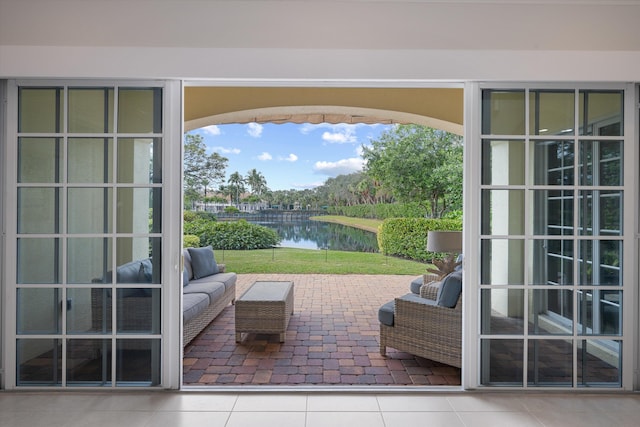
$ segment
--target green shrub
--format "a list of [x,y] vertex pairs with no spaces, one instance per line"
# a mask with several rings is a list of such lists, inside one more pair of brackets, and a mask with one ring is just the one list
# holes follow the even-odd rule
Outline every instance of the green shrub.
[[183,246],[184,248],[191,247],[200,247],[200,238],[196,235],[190,235],[188,234],[183,236]]
[[279,244],[281,240],[276,231],[266,227],[250,223],[244,220],[236,221],[222,221],[213,223],[200,234],[200,244],[203,246],[211,245],[214,249],[231,249],[235,250],[264,249]]
[[431,260],[435,254],[426,251],[427,235],[429,230],[462,230],[462,220],[444,219],[408,218],[393,218],[385,220],[378,230],[377,236],[379,248],[383,254],[388,255],[398,256],[424,262]]
[[239,209],[233,206],[227,206],[224,208],[224,212],[227,213],[238,213],[240,212]]
[[428,212],[425,206],[415,203],[372,204],[348,206],[329,206],[328,213],[334,215],[341,215],[351,217],[377,219],[383,220],[390,218],[424,218]]

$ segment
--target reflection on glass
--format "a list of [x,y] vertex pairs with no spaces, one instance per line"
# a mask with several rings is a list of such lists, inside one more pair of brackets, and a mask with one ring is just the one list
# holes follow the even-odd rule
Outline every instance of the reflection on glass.
[[531,157],[531,169],[533,173],[535,185],[574,185],[574,177],[575,145],[573,141],[551,141],[533,141],[532,144],[533,153]]
[[18,386],[60,386],[62,379],[62,347],[61,340],[57,339],[17,339],[16,344],[16,363],[17,367],[16,380]]
[[573,291],[562,289],[537,289],[529,291],[529,319],[528,332],[532,335],[568,335],[572,334],[573,328]]
[[623,119],[624,115],[623,100],[623,91],[603,91],[581,90],[579,98],[579,113],[580,135],[590,135],[623,136]]
[[571,341],[543,339],[528,340],[528,366],[527,381],[529,386],[542,386],[546,387],[559,386],[570,386],[573,381],[573,350]]
[[578,313],[580,326],[579,335],[621,335],[622,316],[622,312],[620,304],[622,300],[622,292],[609,290],[594,290],[591,289],[578,292],[579,302]]
[[17,277],[16,279],[18,284],[55,284],[60,283],[61,264],[60,243],[58,238],[19,238],[17,242]]
[[520,140],[511,141],[509,140],[483,140],[482,149],[482,184],[487,185],[524,185],[524,169],[525,156],[524,141]]
[[523,341],[519,339],[483,339],[481,342],[481,383],[484,385],[503,386],[522,386],[523,382],[523,362],[524,358]]
[[[622,201],[623,195],[621,191],[590,190],[592,191],[580,191],[580,227],[581,235],[599,235],[618,236],[622,235]],[[592,223],[594,220],[598,220],[597,224]]]
[[96,233],[108,233],[112,231],[112,188],[68,188],[67,202],[68,206],[67,213],[68,217],[67,228],[69,233],[77,234]]
[[[501,335],[522,335],[524,332],[524,291],[521,289],[482,289],[481,296],[482,311],[483,315],[481,325],[481,330],[483,334]],[[486,318],[488,313],[490,313],[490,318]]]
[[117,385],[132,385],[132,383],[141,384],[152,386],[160,383],[160,339],[118,339],[116,346],[116,377]]
[[574,244],[573,240],[547,240],[538,239],[530,241],[529,284],[534,285],[574,285],[573,270]]
[[112,239],[108,238],[97,238],[69,238],[67,241],[67,282],[72,284],[111,283],[111,275],[110,271],[111,265],[111,255]]
[[524,249],[524,240],[508,239],[481,240],[481,276],[482,284],[503,285],[520,285],[524,284],[524,272],[525,268]]
[[120,138],[118,141],[118,162],[117,181],[120,183],[134,183],[139,184],[158,183],[162,183],[162,163],[160,138]]
[[582,185],[603,186],[619,186],[623,185],[623,145],[622,141],[580,141],[580,182]]
[[532,90],[529,95],[530,109],[529,107],[530,134],[535,135],[574,135],[575,118],[574,114],[575,108],[575,91]]
[[60,182],[60,139],[56,138],[18,138],[18,168],[17,175],[19,183],[55,183]]
[[16,318],[17,322],[16,332],[19,334],[53,334],[60,333],[61,329],[60,324],[61,315],[60,311],[61,303],[61,291],[57,288],[19,288],[17,291],[17,314]]
[[160,289],[156,288],[126,288],[117,290],[117,333],[160,333]]
[[591,339],[578,341],[577,355],[578,357],[578,386],[620,387],[622,382],[621,375],[621,364],[622,342],[620,341]]
[[56,133],[61,132],[62,126],[62,116],[63,90],[60,88],[26,88],[22,87],[17,90],[19,90],[18,132],[25,133]]
[[523,235],[525,231],[524,222],[524,201],[525,190],[482,190],[482,234],[489,235]]
[[137,238],[117,238],[116,242],[117,272],[117,283],[160,283],[161,263],[161,238],[157,237],[153,238],[143,237]]
[[140,233],[159,232],[161,229],[161,188],[119,188],[117,191],[117,232],[122,233]]
[[525,92],[522,90],[509,91],[505,90],[483,90],[482,93],[482,134],[505,135],[525,135]]
[[118,132],[123,133],[158,133],[162,132],[162,88],[120,88],[118,94]]
[[111,88],[68,88],[68,131],[74,133],[109,133],[113,132],[113,100],[114,90]]
[[533,221],[533,234],[554,236],[563,235],[572,235],[574,227],[574,192],[562,190],[531,190],[529,194],[532,200],[531,205],[533,211],[530,217]]
[[[109,334],[112,330],[112,289],[108,288],[93,288],[89,289],[72,289],[68,290],[68,294],[73,301],[77,297],[81,298],[81,302],[88,305],[78,306],[72,303],[71,307],[67,315],[67,326],[69,333],[86,334],[84,333],[99,334]],[[90,298],[87,302],[86,298]]]
[[111,384],[111,356],[112,352],[110,339],[67,339],[67,384],[73,386],[103,386]]
[[69,138],[68,143],[68,181],[71,183],[107,183],[112,181],[112,163],[113,159],[112,150],[112,138]]
[[59,188],[29,187],[17,188],[17,211],[18,233],[27,234],[53,234],[59,232],[59,225],[58,218],[60,205],[59,200]]
[[620,268],[622,256],[622,241],[616,240],[580,240],[579,270],[580,278],[579,283],[583,285],[609,285],[620,286],[622,285]]

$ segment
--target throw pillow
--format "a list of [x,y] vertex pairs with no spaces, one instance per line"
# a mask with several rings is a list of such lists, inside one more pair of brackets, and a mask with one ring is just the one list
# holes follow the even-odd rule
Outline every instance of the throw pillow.
[[452,308],[456,306],[459,297],[462,291],[462,271],[455,271],[444,278],[437,294],[437,305]]
[[194,279],[198,279],[218,273],[219,271],[211,245],[203,248],[189,248],[188,250],[191,257]]
[[187,286],[189,283],[189,274],[186,268],[187,267],[183,268],[183,286]]

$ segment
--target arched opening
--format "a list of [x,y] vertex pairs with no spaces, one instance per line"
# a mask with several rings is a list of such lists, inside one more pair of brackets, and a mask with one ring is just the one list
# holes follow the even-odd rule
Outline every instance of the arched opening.
[[[463,89],[459,87],[451,88],[397,88],[237,87],[211,87],[189,86],[185,88],[184,126],[186,131],[214,125],[253,123],[368,124],[419,124],[461,135],[463,127]],[[272,350],[276,343],[264,342],[264,351],[271,351],[266,359],[274,358],[272,367],[263,360],[234,359],[233,363],[245,363],[249,365],[245,370],[219,362],[208,369],[208,381],[197,379],[191,367],[200,362],[189,356],[190,348],[185,348],[185,359],[192,359],[185,366],[184,385],[206,385],[216,387],[224,384],[273,386],[280,383],[268,380],[268,375],[284,377],[282,385],[300,384],[325,386],[346,384],[334,372],[341,372],[350,378],[351,384],[357,384],[358,378],[370,379],[365,385],[460,385],[460,369],[435,364],[436,371],[443,380],[439,383],[426,381],[427,375],[419,375],[435,366],[423,366],[413,358],[392,360],[405,376],[404,382],[380,381],[384,374],[402,375],[399,370],[376,375],[384,370],[385,360],[379,355],[376,331],[370,329],[361,334],[362,338],[358,343],[362,348],[356,353],[346,352],[338,337],[324,334],[321,330],[331,321],[310,315],[303,327],[313,324],[307,341],[312,343],[289,349]],[[300,364],[310,361],[309,353],[340,353],[344,353],[332,359],[330,355],[319,365],[309,365],[300,370]],[[218,334],[210,334],[209,342],[225,342],[230,348],[234,338],[223,340],[222,335],[233,336],[233,327],[227,327]],[[221,344],[213,344],[209,347],[216,353],[222,354],[230,351]],[[231,322],[233,318],[228,309],[216,321]],[[408,292],[410,279],[404,277],[402,283],[402,293]],[[239,279],[238,297],[248,285]],[[375,317],[379,303],[367,308]],[[233,375],[246,377],[246,382],[236,381]],[[315,376],[314,381],[304,381],[305,377]],[[352,365],[345,365],[349,359],[357,361]],[[267,376],[258,380],[258,371]],[[284,360],[292,365],[279,364]],[[341,286],[332,282],[329,286]],[[323,300],[324,305],[332,302]],[[357,366],[364,359],[363,366]],[[275,280],[271,276],[265,280]],[[393,296],[401,296],[400,291]],[[329,376],[322,374],[331,371]],[[252,366],[255,361],[259,367]]]

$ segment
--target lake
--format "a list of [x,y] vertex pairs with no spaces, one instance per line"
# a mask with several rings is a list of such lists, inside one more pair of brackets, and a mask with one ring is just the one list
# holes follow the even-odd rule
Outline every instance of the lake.
[[375,233],[338,224],[317,221],[305,220],[291,222],[258,222],[250,221],[275,230],[282,239],[280,246],[285,247],[309,249],[323,249],[360,252],[378,252],[377,238]]

